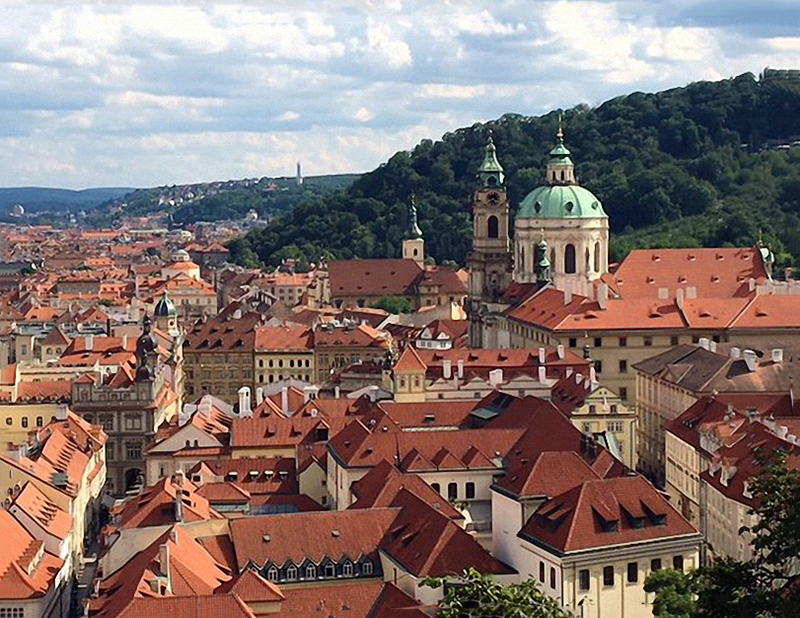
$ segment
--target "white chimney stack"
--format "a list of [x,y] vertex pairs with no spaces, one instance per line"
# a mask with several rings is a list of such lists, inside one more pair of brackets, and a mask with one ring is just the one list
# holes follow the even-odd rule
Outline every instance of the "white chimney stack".
[[334,397],[337,399],[341,398],[340,397],[340,388],[338,385],[334,387]]
[[495,387],[499,386],[503,381],[503,370],[498,368],[490,371],[489,376],[489,380],[490,386]]
[[732,347],[730,350],[730,358],[733,360],[738,360],[741,356],[741,352],[740,348],[736,347]]
[[542,365],[541,364],[538,368],[538,381],[543,384],[546,382],[546,366]]
[[288,392],[288,387],[284,386],[281,390],[281,410],[284,415],[288,415],[289,411]]
[[257,387],[256,390],[256,400],[257,406],[259,406],[263,403],[264,397],[264,392],[262,387]]
[[452,376],[452,359],[445,359],[443,362],[443,377],[446,379],[450,379]]
[[605,283],[601,283],[599,287],[598,294],[598,302],[600,309],[604,310],[607,309],[608,303],[608,285]]
[[702,349],[707,350],[709,350],[709,339],[705,337],[703,337],[699,339],[699,345]]
[[757,367],[757,357],[756,353],[752,350],[748,349],[744,351],[744,359],[748,369],[748,371],[755,371]]
[[541,364],[545,364],[546,362],[546,350],[543,346],[538,348],[538,353],[539,363]]
[[565,283],[564,296],[564,305],[568,305],[572,302],[573,294],[573,284],[571,280]]
[[251,407],[251,396],[249,387],[242,386],[238,391],[239,413],[239,417],[250,417],[252,412]]
[[563,360],[565,357],[565,348],[563,344],[558,344],[557,349],[558,358]]
[[459,379],[463,379],[464,375],[464,360],[460,358],[457,362],[457,376]]
[[717,351],[717,342],[712,340],[709,343],[709,350],[714,353],[718,352]]
[[784,353],[783,349],[779,348],[771,349],[771,358],[773,363],[782,363],[784,359]]
[[123,350],[127,350],[128,344],[128,335],[126,334],[122,336],[122,346]]

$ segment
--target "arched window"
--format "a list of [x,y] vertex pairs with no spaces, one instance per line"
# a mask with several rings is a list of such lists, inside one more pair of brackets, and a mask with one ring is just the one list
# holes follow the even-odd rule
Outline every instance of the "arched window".
[[346,577],[352,577],[353,575],[353,564],[349,561],[344,563],[343,568],[343,575]]
[[365,575],[371,575],[373,572],[373,566],[371,562],[369,561],[365,561],[362,565],[362,573]]
[[560,175],[560,179],[563,181],[565,178],[565,174],[564,170],[561,170]]
[[413,255],[414,257],[418,256],[418,249],[414,248],[416,249],[413,249]]
[[37,416],[36,419],[36,426],[38,427],[42,427],[43,425],[43,417],[41,416]]
[[276,567],[272,566],[268,571],[267,574],[267,579],[270,581],[274,582],[278,581],[278,571]]
[[297,578],[297,569],[294,565],[290,565],[287,569],[286,573],[287,575],[287,579],[290,580],[296,580]]
[[335,565],[332,563],[328,563],[325,567],[325,577],[330,578],[331,578],[335,577],[336,573]]
[[594,248],[594,272],[600,272],[600,242],[596,242]]
[[493,215],[488,218],[488,238],[499,238],[499,227],[498,218]]
[[551,269],[556,270],[556,253],[555,248],[552,248],[550,254],[550,261]]
[[590,252],[588,246],[585,251],[585,271],[588,273],[590,270]]
[[306,567],[305,574],[305,578],[310,579],[316,578],[317,574],[316,566],[311,564]]
[[520,269],[524,272],[526,268],[525,259],[525,253],[524,246],[520,246]]
[[564,255],[564,272],[568,274],[574,274],[576,271],[576,251],[575,246],[571,244],[567,244],[565,248]]

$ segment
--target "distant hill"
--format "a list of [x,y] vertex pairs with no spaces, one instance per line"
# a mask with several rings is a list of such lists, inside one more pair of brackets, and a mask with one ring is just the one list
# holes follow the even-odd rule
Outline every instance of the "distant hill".
[[[600,197],[610,217],[612,258],[619,259],[634,247],[723,246],[752,244],[761,232],[766,243],[773,243],[780,264],[800,261],[800,72],[766,70],[759,76],[749,73],[717,82],[699,82],[657,93],[638,92],[613,99],[593,108],[581,104],[564,112],[566,142],[573,155],[579,182]],[[440,141],[424,140],[410,151],[400,151],[375,170],[363,175],[345,190],[320,199],[303,200],[288,213],[229,245],[234,258],[245,264],[276,263],[286,256],[315,262],[322,256],[376,258],[399,255],[410,196],[415,194],[427,253],[438,261],[455,260],[463,265],[471,244],[470,200],[476,171],[488,133],[492,132],[504,168],[513,210],[534,187],[543,184],[547,153],[553,144],[558,111],[541,116],[505,115],[499,119],[446,133]]]
[[77,190],[37,187],[17,187],[13,188],[0,188],[0,213],[7,213],[15,204],[20,204],[29,212],[48,210],[53,211],[76,210],[94,207],[106,201],[115,199],[131,191],[131,188],[96,188]]
[[213,221],[242,218],[251,210],[255,210],[263,219],[289,210],[302,200],[314,200],[347,188],[360,175],[354,174],[307,176],[299,186],[294,177],[269,177],[235,180],[215,181],[132,190],[105,203],[88,215],[87,224],[101,226],[109,225],[120,218],[144,216],[160,213],[170,216],[176,224],[190,224],[200,221]]

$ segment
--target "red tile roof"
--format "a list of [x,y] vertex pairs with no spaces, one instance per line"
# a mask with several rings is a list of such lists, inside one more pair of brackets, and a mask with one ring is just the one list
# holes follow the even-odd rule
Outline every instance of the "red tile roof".
[[673,537],[695,537],[699,548],[700,536],[690,523],[651,485],[640,475],[585,481],[573,488],[544,502],[531,517],[519,533],[519,537],[547,546],[559,554],[623,544],[629,544]]
[[275,618],[430,618],[429,616],[415,600],[391,584],[378,581],[361,581],[357,582],[337,582],[327,585],[317,585],[307,588],[287,588],[284,592],[286,598]]
[[364,260],[331,261],[328,266],[331,294],[333,298],[360,296],[409,295],[414,293],[413,287],[422,274],[422,269],[414,260],[406,259],[374,259]]
[[223,518],[220,514],[210,507],[207,499],[198,493],[194,484],[184,478],[180,485],[168,477],[163,479],[126,503],[121,512],[117,524],[118,529],[137,528],[172,524],[176,522],[176,506],[179,501],[182,512],[182,521],[189,522]]

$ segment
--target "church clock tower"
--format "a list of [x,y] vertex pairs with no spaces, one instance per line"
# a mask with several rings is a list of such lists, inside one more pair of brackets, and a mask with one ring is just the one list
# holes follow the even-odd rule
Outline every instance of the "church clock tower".
[[505,184],[504,171],[497,158],[495,145],[490,137],[485,148],[484,159],[477,171],[477,185],[473,200],[473,248],[468,257],[469,291],[470,347],[480,347],[484,346],[482,316],[487,304],[497,302],[501,293],[511,283],[513,270],[512,257],[509,244],[509,207]]

